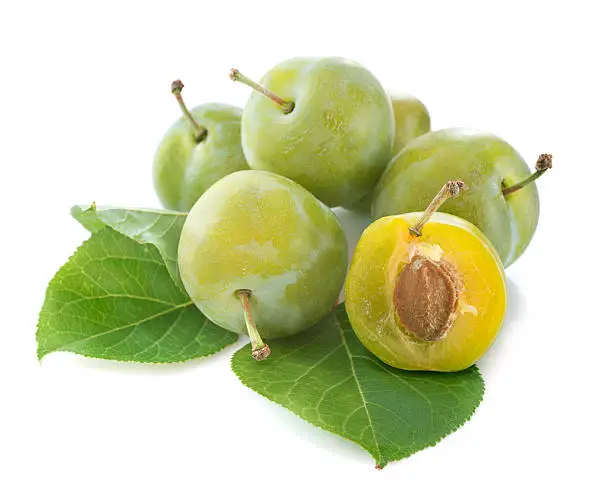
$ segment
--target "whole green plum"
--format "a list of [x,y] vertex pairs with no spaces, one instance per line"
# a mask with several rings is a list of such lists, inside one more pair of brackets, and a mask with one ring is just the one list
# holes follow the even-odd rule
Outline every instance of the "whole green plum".
[[430,131],[431,129],[431,121],[429,112],[424,104],[414,96],[394,94],[391,98],[395,122],[395,135],[392,153],[392,157],[398,153],[413,139]]
[[[398,153],[413,139],[430,131],[430,116],[428,111],[424,104],[415,97],[406,94],[398,95],[391,95],[395,124],[395,132],[392,156],[393,157]],[[372,191],[355,203],[345,207],[351,210],[370,214],[373,195]]]
[[440,210],[463,218],[475,225],[485,234],[495,247],[503,263],[507,267],[520,257],[533,237],[539,218],[539,199],[536,185],[532,181],[552,166],[552,156],[545,154],[541,155],[536,165],[536,173],[530,176],[530,169],[520,155],[507,142],[492,134],[475,130],[459,129],[447,129],[428,133],[415,139],[393,159],[382,176],[376,189],[372,206],[372,213],[375,218],[423,210],[434,195],[441,184],[449,178],[462,178],[470,188],[461,197],[449,200]]
[[233,332],[249,333],[253,346],[253,354],[256,359],[266,358],[270,350],[260,339],[289,336],[306,329],[321,319],[336,303],[347,269],[347,243],[340,223],[332,211],[297,183],[276,174],[262,171],[241,171],[226,176],[206,191],[189,212],[181,234],[178,252],[178,263],[182,280],[188,293],[200,310],[214,323]]
[[341,58],[294,58],[281,63],[269,71],[258,84],[250,80],[236,70],[232,70],[231,78],[255,89],[245,106],[242,121],[242,145],[250,168],[278,173],[299,183],[330,207],[341,205],[350,206],[373,190],[378,179],[390,159],[394,133],[394,121],[390,99],[380,83],[369,71],[357,63]]
[[230,105],[215,103],[204,104],[188,111],[182,99],[181,92],[183,85],[179,80],[172,84],[172,89],[184,114],[167,132],[159,145],[154,158],[153,171],[154,186],[162,205],[166,208],[179,211],[188,211],[204,192],[219,179],[233,172],[248,169],[241,145],[241,109]]

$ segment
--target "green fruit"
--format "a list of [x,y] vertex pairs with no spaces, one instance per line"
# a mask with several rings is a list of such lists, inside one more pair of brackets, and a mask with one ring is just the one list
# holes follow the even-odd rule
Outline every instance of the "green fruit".
[[[393,148],[391,156],[389,160],[405,147],[411,140],[421,135],[430,131],[430,118],[428,110],[423,103],[416,98],[408,95],[392,95],[391,98],[395,122],[395,132]],[[373,196],[373,190],[367,194],[367,195],[351,205],[344,205],[350,210],[366,213],[370,213]]]
[[[315,324],[334,306],[343,283],[347,265],[347,246],[344,232],[334,213],[305,189],[294,182],[276,174],[260,171],[244,171],[231,174],[220,180],[204,193],[187,216],[179,242],[178,261],[181,277],[187,291],[199,309],[217,325],[237,333],[247,333],[250,315],[262,337],[271,338],[293,335]],[[254,346],[261,348],[257,333],[249,331],[255,338]]]
[[392,157],[398,153],[413,139],[430,131],[431,127],[430,115],[427,109],[423,103],[415,97],[408,95],[392,95],[391,98],[395,121],[395,137],[393,146]]
[[173,84],[173,91],[185,115],[170,128],[162,140],[154,157],[153,174],[155,189],[164,208],[180,211],[188,211],[204,192],[219,179],[233,172],[248,169],[241,145],[241,109],[233,106],[217,103],[210,103],[198,106],[189,112],[185,107],[180,94],[183,84],[178,81]]
[[533,236],[537,225],[539,213],[539,200],[536,186],[532,181],[552,166],[552,157],[546,154],[542,155],[536,164],[537,172],[531,176],[528,166],[518,153],[505,141],[489,133],[463,129],[447,129],[428,133],[414,140],[389,164],[376,189],[372,209],[374,218],[423,210],[442,184],[449,178],[458,178],[466,182],[470,189],[459,198],[453,199],[444,204],[441,211],[461,217],[475,225],[485,234],[495,247],[504,265],[509,266],[523,253]]
[[371,192],[390,158],[394,132],[393,114],[390,99],[377,79],[360,64],[340,58],[294,58],[277,65],[264,76],[260,86],[233,69],[231,78],[255,88],[244,109],[242,124],[242,143],[248,163],[254,169],[271,171],[287,177],[302,185],[329,206],[349,206]]

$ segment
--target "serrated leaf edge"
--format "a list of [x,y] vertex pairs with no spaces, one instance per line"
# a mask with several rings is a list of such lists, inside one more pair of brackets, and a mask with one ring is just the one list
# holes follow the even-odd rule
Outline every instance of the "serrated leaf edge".
[[[105,211],[116,210],[141,212],[159,215],[170,216],[177,216],[186,217],[188,212],[169,210],[162,210],[147,208],[120,207],[106,206],[99,206],[94,202],[88,206],[76,204],[71,207],[70,212],[71,216],[82,226],[89,231],[75,215],[75,209],[80,209],[79,215],[91,211],[96,214],[96,219],[107,227],[125,237],[129,238],[142,245],[144,244],[153,246],[161,256],[164,264],[168,270],[167,262],[160,248],[153,242],[146,242],[135,239],[131,237],[127,236],[114,226],[109,224],[104,220],[97,216],[98,211]],[[179,272],[179,279],[175,279],[174,275],[170,273],[170,276],[177,287],[185,293],[187,292],[181,281]],[[178,262],[174,259],[168,259],[172,262]]]
[[[37,342],[37,358],[41,364],[44,357],[55,352],[68,352],[85,358],[109,360],[117,362],[132,364],[143,364],[148,365],[157,364],[161,365],[168,364],[179,364],[193,360],[211,356],[228,347],[235,344],[239,338],[238,334],[228,331],[226,332],[235,339],[216,350],[209,353],[182,360],[161,362],[159,361],[147,361],[120,359],[102,355],[98,356],[94,356],[70,351],[60,348],[42,352],[39,338],[41,326],[43,322],[43,315],[45,308],[46,300],[52,285],[58,276],[60,276],[78,252],[91,238],[91,236],[79,244],[74,251],[64,263],[60,266],[47,286],[44,297],[43,304],[39,313],[35,335]],[[110,226],[106,226],[105,229],[109,229],[131,240],[136,241],[122,234]],[[183,308],[193,305],[193,300],[180,306]],[[82,342],[87,339],[83,339],[66,345],[66,346],[78,342]],[[175,305],[174,310],[180,307]],[[212,322],[208,318],[206,322]],[[100,334],[104,336],[108,332]],[[129,326],[123,326],[122,328],[131,327]],[[160,256],[159,250],[156,250]]]
[[186,217],[188,214],[188,212],[178,211],[167,209],[144,208],[140,207],[124,207],[106,206],[108,205],[99,206],[94,202],[89,205],[81,204],[77,204],[73,205],[71,209],[78,208],[85,212],[89,210],[95,210],[93,211],[103,210],[116,210],[137,211],[156,214],[163,215],[171,215],[182,216]]
[[[244,379],[235,369],[235,355],[243,348],[239,348],[233,354],[230,362],[232,371],[244,386],[266,399],[280,406],[299,418],[311,425],[323,431],[331,433],[352,443],[355,444],[370,454],[375,461],[377,469],[382,469],[390,462],[398,461],[409,457],[423,450],[434,446],[451,434],[455,432],[469,421],[473,416],[476,410],[480,405],[484,397],[485,387],[485,382],[479,369],[476,365],[470,366],[473,367],[482,380],[482,387],[479,391],[477,401],[473,409],[461,424],[454,427],[451,431],[408,455],[399,457],[383,458],[380,452],[380,448],[377,442],[378,450],[378,456],[357,442],[333,430],[327,429],[308,420],[299,414],[284,406],[280,403],[270,398],[261,392],[247,385]],[[333,313],[333,321],[341,333],[341,337],[348,356],[351,357],[350,351],[346,345],[340,322],[336,315],[336,308]],[[376,362],[383,363],[376,358],[371,359]],[[370,426],[374,434],[373,426],[370,421]],[[352,359],[351,366],[353,366]],[[368,419],[370,419],[369,412]],[[372,436],[376,439],[375,435]],[[355,373],[353,368],[353,374]]]

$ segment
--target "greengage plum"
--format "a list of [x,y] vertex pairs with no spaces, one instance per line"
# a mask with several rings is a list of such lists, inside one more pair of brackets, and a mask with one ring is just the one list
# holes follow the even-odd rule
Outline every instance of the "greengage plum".
[[188,211],[204,192],[219,179],[233,172],[249,169],[242,150],[240,127],[242,109],[230,105],[215,103],[203,104],[189,111],[184,104],[181,93],[184,84],[178,80],[172,83],[172,90],[184,114],[166,133],[155,154],[153,170],[154,185],[162,205],[166,208],[178,211]]
[[[402,95],[391,95],[395,124],[395,129],[394,142],[391,156],[389,160],[398,153],[413,139],[430,131],[430,118],[428,110],[422,102],[415,97],[404,94]],[[351,210],[366,213],[370,213],[374,190],[355,203],[345,207]]]
[[542,154],[536,164],[536,173],[532,174],[526,163],[516,150],[497,136],[480,131],[461,129],[446,129],[427,133],[413,140],[391,162],[382,176],[375,191],[372,209],[374,218],[422,210],[436,193],[439,187],[447,178],[462,178],[469,186],[469,190],[459,197],[448,201],[441,207],[441,211],[461,217],[478,227],[494,245],[504,265],[509,266],[522,255],[534,234],[539,218],[539,199],[536,185],[532,181],[552,166],[552,155]]
[[430,131],[431,127],[431,121],[429,113],[426,107],[420,100],[413,96],[409,95],[391,95],[395,124],[395,134],[392,155],[393,157],[399,153],[410,141]]
[[231,78],[255,89],[245,106],[242,119],[242,144],[248,164],[254,169],[266,170],[288,177],[302,185],[330,207],[341,205],[349,207],[370,193],[390,159],[394,133],[394,121],[390,99],[380,83],[367,69],[357,63],[341,58],[294,58],[281,63],[269,71],[258,84],[249,79],[236,70],[232,70]]
[[262,340],[293,335],[315,324],[335,305],[345,277],[347,265],[347,244],[341,225],[333,212],[305,189],[293,181],[273,173],[251,170],[233,173],[220,180],[207,190],[189,212],[179,241],[178,260],[181,278],[188,293],[198,308],[214,323],[233,332],[249,333],[253,346],[253,356],[258,359],[265,358],[270,351]]

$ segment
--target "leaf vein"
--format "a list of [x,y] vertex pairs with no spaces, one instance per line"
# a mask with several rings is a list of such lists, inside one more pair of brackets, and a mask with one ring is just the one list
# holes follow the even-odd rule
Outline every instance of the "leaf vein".
[[334,312],[333,318],[336,322],[336,325],[339,331],[342,343],[342,344],[346,350],[352,372],[360,396],[370,425],[373,440],[377,450],[378,454],[377,458],[382,458],[381,449],[376,434],[370,413],[368,409],[364,393],[358,379],[353,359],[352,353],[349,348],[345,338],[345,334]]
[[107,331],[102,332],[94,334],[85,338],[76,340],[59,347],[56,349],[65,349],[73,344],[90,341],[90,340],[119,331],[137,326],[167,314],[179,309],[186,307],[194,303],[190,301],[181,305],[177,305],[171,308],[166,310],[128,324],[116,327]]

